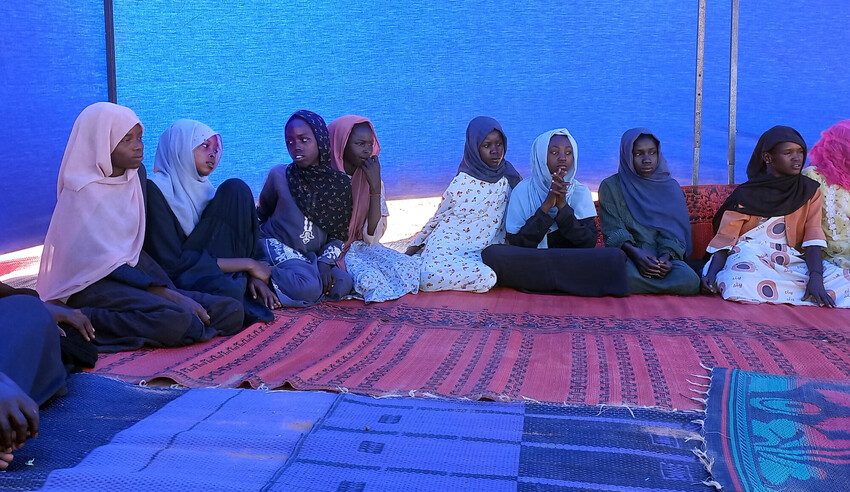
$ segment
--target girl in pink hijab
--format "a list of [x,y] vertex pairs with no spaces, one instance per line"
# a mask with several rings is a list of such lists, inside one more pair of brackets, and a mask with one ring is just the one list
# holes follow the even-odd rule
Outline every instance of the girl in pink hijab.
[[823,251],[825,259],[845,269],[850,268],[850,120],[842,120],[823,132],[820,139],[809,151],[810,166],[803,170],[803,174],[819,183],[823,199],[823,213],[822,224],[827,244]]
[[141,178],[144,146],[142,142],[143,127],[132,109],[100,101],[85,108],[74,123],[60,168],[57,186],[57,202],[45,240],[37,284],[38,293],[45,301],[62,302],[80,310],[90,319],[96,333],[94,342],[102,352],[136,349],[145,346],[179,346],[211,338],[217,334],[231,334],[241,330],[243,313],[241,303],[231,299],[176,289],[156,262],[142,252],[145,232],[145,203]]
[[355,292],[363,297],[366,302],[378,302],[399,298],[405,294],[418,292],[420,271],[418,257],[411,257],[381,245],[380,240],[386,230],[388,211],[385,199],[379,158],[380,146],[373,125],[369,119],[356,115],[347,115],[336,119],[328,125],[331,143],[332,160],[335,168],[351,178],[353,208],[348,229],[348,239],[344,244],[339,264],[349,272],[353,279]]

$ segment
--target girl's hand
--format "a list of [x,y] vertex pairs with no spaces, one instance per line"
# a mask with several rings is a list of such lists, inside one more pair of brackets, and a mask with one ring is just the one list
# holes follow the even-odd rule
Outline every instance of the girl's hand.
[[659,259],[648,251],[628,243],[626,247],[623,248],[627,255],[635,265],[641,275],[647,278],[663,278],[662,270],[659,266]]
[[248,292],[252,299],[258,300],[261,304],[266,306],[269,309],[277,309],[281,307],[280,301],[276,295],[265,282],[255,277],[250,277],[248,281]]
[[48,301],[45,306],[53,318],[56,323],[65,323],[71,326],[79,332],[86,341],[93,341],[95,338],[95,331],[91,322],[79,309],[72,309],[66,306],[53,303]]
[[378,156],[372,156],[363,161],[362,168],[364,170],[365,176],[370,188],[370,193],[381,193],[381,169]]
[[719,289],[716,282],[716,274],[709,273],[701,278],[701,286],[704,292],[712,294],[719,294]]
[[264,283],[268,283],[272,272],[272,267],[265,263],[257,260],[252,260],[248,272],[248,274],[252,277],[260,280]]
[[823,283],[822,273],[810,273],[810,274],[803,300],[809,299],[818,306],[829,307],[835,307],[835,301],[827,292]]
[[327,296],[329,294],[334,285],[334,278],[332,272],[333,267],[326,263],[322,262],[318,262],[318,268],[323,287],[323,293]]
[[658,257],[658,266],[661,270],[662,276],[666,277],[667,274],[669,274],[673,267],[671,258],[668,253],[664,253]]
[[147,289],[152,293],[157,295],[176,304],[185,311],[192,313],[197,316],[202,323],[206,326],[210,326],[211,319],[208,313],[199,303],[188,297],[174,290],[164,287],[154,287]]

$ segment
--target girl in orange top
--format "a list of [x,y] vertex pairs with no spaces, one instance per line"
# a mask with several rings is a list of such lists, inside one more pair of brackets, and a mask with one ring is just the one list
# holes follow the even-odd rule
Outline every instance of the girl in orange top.
[[816,182],[800,174],[806,159],[806,145],[801,135],[791,127],[777,126],[764,133],[759,140],[748,165],[748,181],[737,188],[716,214],[714,218],[716,234],[706,250],[713,257],[704,270],[702,285],[709,292],[720,293],[724,299],[752,303],[779,303],[836,307],[850,307],[850,272],[822,260],[822,248],[826,246],[825,236],[821,227],[822,197]]

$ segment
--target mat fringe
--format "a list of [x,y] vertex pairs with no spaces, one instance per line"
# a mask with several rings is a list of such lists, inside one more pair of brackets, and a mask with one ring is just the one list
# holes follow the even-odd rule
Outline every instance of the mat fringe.
[[[688,438],[684,441],[696,441],[697,445],[692,450],[693,454],[699,459],[707,472],[708,478],[700,483],[719,491],[723,489],[723,485],[713,479],[712,469],[715,459],[708,454],[707,444],[705,434],[705,419],[696,419],[691,421],[700,427],[700,434]],[[690,384],[689,391],[705,396],[705,398],[693,397],[688,398],[701,403],[703,407],[700,412],[707,415],[708,396],[711,389],[710,384],[701,384],[687,379],[686,381]],[[712,368],[700,363],[700,366],[708,372],[708,376],[704,375],[692,374],[694,378],[704,379],[710,381]]]

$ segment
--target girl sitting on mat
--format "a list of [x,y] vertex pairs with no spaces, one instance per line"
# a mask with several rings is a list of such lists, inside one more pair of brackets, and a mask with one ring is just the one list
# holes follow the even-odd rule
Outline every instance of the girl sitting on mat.
[[444,193],[438,210],[413,239],[406,253],[421,255],[422,263],[419,288],[424,291],[452,290],[486,292],[496,284],[496,273],[481,260],[481,251],[489,245],[504,242],[504,217],[511,189],[522,179],[511,163],[505,160],[506,138],[500,124],[494,118],[478,116],[468,124],[464,153],[457,174]]
[[800,174],[806,159],[806,145],[801,135],[792,128],[777,125],[764,133],[758,141],[747,168],[748,181],[738,186],[718,211],[714,220],[716,234],[706,250],[713,256],[704,269],[703,286],[708,291],[721,294],[724,299],[752,303],[779,303],[850,308],[850,272],[822,259],[822,250],[827,244],[822,226],[822,195],[817,182]]
[[630,293],[636,294],[667,294],[690,295],[698,293],[700,284],[699,277],[683,260],[691,252],[691,231],[689,217],[682,189],[670,173],[660,148],[660,140],[647,128],[634,128],[625,132],[621,139],[619,170],[600,184],[599,193],[601,227],[606,246],[622,249],[629,259],[626,265]]
[[221,156],[222,144],[220,135],[204,124],[193,120],[181,119],[172,124],[160,137],[154,161],[154,174],[148,179],[146,233],[144,250],[161,265],[178,288],[231,297],[243,303],[246,326],[258,320],[269,322],[274,318],[271,309],[281,306],[268,284],[271,272],[270,266],[259,260],[261,256],[258,246],[258,219],[251,190],[243,181],[233,178],[226,180],[216,189],[207,178],[218,166]]
[[383,246],[379,242],[387,227],[388,210],[386,205],[379,158],[380,147],[372,123],[365,117],[354,115],[345,115],[328,124],[333,162],[337,170],[345,173],[351,180],[353,207],[348,230],[348,239],[343,246],[343,258],[337,263],[353,275],[354,291],[362,296],[366,302],[379,302],[398,298],[408,293],[417,293],[419,286],[419,258],[413,258]]
[[260,234],[264,253],[273,266],[272,281],[282,305],[294,307],[310,305],[324,299],[339,299],[351,293],[353,283],[351,275],[336,265],[347,239],[352,209],[351,181],[348,176],[332,168],[330,142],[327,126],[321,116],[307,110],[299,110],[290,117],[285,126],[285,142],[293,163],[288,165],[278,165],[270,170],[259,198]]
[[826,246],[823,251],[825,259],[842,268],[850,268],[850,120],[843,120],[823,132],[819,141],[814,145],[809,153],[811,161],[810,166],[804,169],[803,174],[819,183],[823,200],[823,212],[822,227],[826,237]]
[[620,295],[628,295],[625,265],[626,257],[622,250],[615,248],[595,248],[597,236],[596,211],[590,189],[575,179],[578,163],[578,146],[567,129],[561,128],[541,134],[532,144],[531,159],[531,176],[522,180],[511,193],[506,220],[507,244],[490,245],[482,253],[482,260],[497,273],[498,284],[530,292],[547,292],[589,296]]
[[36,288],[44,301],[59,300],[87,315],[96,333],[94,342],[102,352],[136,349],[144,345],[173,347],[210,339],[218,334],[229,335],[241,331],[243,315],[242,304],[229,298],[176,289],[160,266],[142,250],[145,230],[145,202],[139,172],[143,159],[142,126],[137,116],[128,108],[109,103],[94,103],[81,112],[74,124],[59,172],[56,204],[45,241]]

